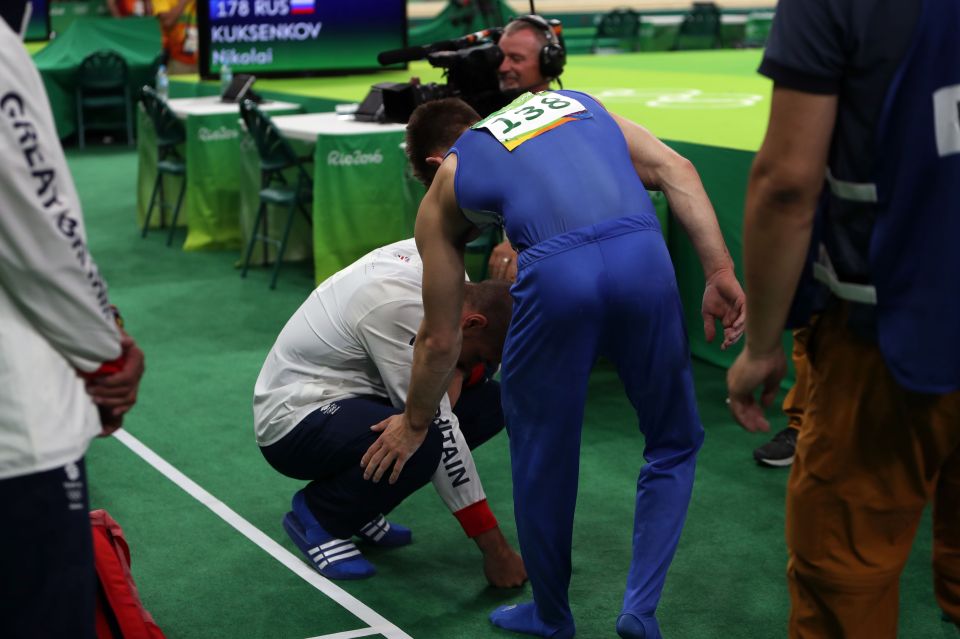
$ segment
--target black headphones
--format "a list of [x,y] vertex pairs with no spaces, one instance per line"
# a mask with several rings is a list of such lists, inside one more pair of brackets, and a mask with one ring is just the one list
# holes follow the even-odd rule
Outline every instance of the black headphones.
[[539,66],[541,75],[546,78],[555,79],[562,74],[566,58],[566,54],[562,39],[554,29],[559,27],[560,23],[556,20],[549,21],[536,14],[516,16],[512,21],[520,21],[532,25],[546,37],[546,43],[541,49],[539,55]]

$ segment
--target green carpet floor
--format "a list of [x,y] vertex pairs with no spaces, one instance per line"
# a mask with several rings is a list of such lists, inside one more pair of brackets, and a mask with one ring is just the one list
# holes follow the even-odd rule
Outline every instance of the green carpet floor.
[[[148,356],[139,404],[127,418],[127,430],[274,540],[295,552],[279,524],[299,483],[276,474],[263,460],[252,438],[251,390],[263,360],[281,326],[313,287],[310,265],[286,266],[276,291],[268,291],[268,273],[256,269],[242,281],[234,253],[187,253],[165,247],[162,232],[141,239],[135,223],[136,156],[131,149],[98,148],[68,154],[83,203],[92,251],[108,281],[112,299],[123,311],[128,327]],[[117,440],[96,440],[88,455],[92,506],[106,508],[124,527],[133,554],[132,568],[145,604],[170,638],[301,639],[356,630],[365,625],[225,524],[220,518],[147,465]],[[783,496],[787,472],[757,468],[750,451],[766,439],[741,432],[725,411],[723,370],[697,362],[695,370],[702,417],[707,433],[688,522],[666,585],[659,616],[665,636],[677,639],[784,637],[788,606],[784,577]],[[416,639],[471,639],[515,636],[490,627],[485,616],[497,604],[529,599],[529,586],[515,592],[486,588],[478,553],[429,486],[404,503],[391,517],[414,528],[415,544],[398,550],[367,552],[380,574],[366,581],[338,585]],[[627,570],[634,488],[643,443],[612,369],[601,362],[592,380],[585,421],[571,596],[581,638],[611,638]],[[901,638],[958,637],[956,629],[940,620],[931,586],[929,520],[925,518],[902,583]],[[492,506],[508,536],[515,541],[506,439],[502,434],[477,451],[476,459]],[[547,399],[552,389],[534,388]]]

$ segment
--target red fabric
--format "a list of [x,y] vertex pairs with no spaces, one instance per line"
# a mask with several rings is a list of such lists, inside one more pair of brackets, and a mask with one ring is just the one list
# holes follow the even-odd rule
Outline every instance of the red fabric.
[[481,363],[474,366],[463,385],[464,388],[469,388],[483,381],[486,375],[486,367]]
[[489,507],[486,498],[454,513],[468,537],[472,538],[496,527],[498,523],[495,517]]
[[[90,512],[94,546],[96,571],[102,590],[97,594],[96,629],[98,639],[165,639],[164,635],[142,604],[130,571],[130,553],[121,528],[103,509]],[[107,608],[112,611],[123,637],[115,636],[108,621]]]
[[102,363],[100,367],[96,371],[88,372],[78,371],[81,377],[88,380],[103,376],[110,375],[121,371],[126,362],[125,355],[122,355],[114,360]]

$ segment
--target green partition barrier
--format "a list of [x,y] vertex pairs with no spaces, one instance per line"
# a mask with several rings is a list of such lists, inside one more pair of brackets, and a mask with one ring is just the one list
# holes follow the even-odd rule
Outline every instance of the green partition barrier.
[[[754,153],[750,152],[667,140],[669,145],[696,165],[716,213],[724,238],[735,264],[737,277],[743,284],[742,261],[743,214],[746,184]],[[705,281],[702,267],[692,244],[676,220],[671,218],[668,245],[673,260],[690,340],[691,355],[727,368],[742,348],[742,342],[727,351],[720,351],[720,337],[712,343],[706,342],[700,313]],[[784,347],[790,352],[792,341],[790,333],[784,332]],[[792,368],[784,385],[792,384],[793,377]]]
[[669,246],[669,239],[670,217],[669,206],[665,197],[662,192],[656,191],[647,191],[652,203],[661,228],[662,233]]
[[517,14],[502,0],[496,0],[496,5],[486,12],[482,11],[478,3],[465,2],[451,0],[438,15],[428,22],[411,27],[408,32],[408,46],[420,46],[444,40],[452,39],[499,24],[503,24]]

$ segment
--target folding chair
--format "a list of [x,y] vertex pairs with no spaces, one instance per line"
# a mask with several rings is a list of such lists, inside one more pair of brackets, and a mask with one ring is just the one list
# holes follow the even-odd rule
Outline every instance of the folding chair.
[[685,16],[678,30],[672,50],[690,50],[718,48],[722,45],[721,22],[721,11],[714,2],[694,2],[691,9]]
[[[105,117],[109,113],[123,112],[124,116],[124,125],[128,144],[133,144],[133,121],[130,92],[128,82],[128,68],[124,59],[114,51],[100,50],[85,57],[78,68],[75,92],[75,103],[79,148],[85,148],[86,130],[93,125],[97,128],[117,128],[114,121]],[[86,114],[87,110],[92,110],[100,117],[93,121],[89,121]]]
[[640,37],[640,14],[634,10],[626,8],[612,10],[602,15],[599,19],[591,47],[591,52],[596,53],[600,50],[627,51],[635,51],[639,49]]
[[[279,272],[296,211],[300,211],[312,226],[312,213],[309,207],[312,203],[313,180],[304,168],[302,159],[298,157],[289,143],[279,132],[267,116],[251,100],[245,100],[240,107],[240,114],[257,148],[261,166],[261,188],[259,192],[259,205],[252,232],[246,248],[241,277],[246,277],[255,243],[259,241],[263,243],[262,265],[266,266],[269,246],[276,246],[277,250],[270,288],[275,288]],[[279,240],[269,235],[268,205],[287,207],[288,212],[282,236]],[[285,170],[296,168],[296,181],[292,184],[284,175]]]
[[171,246],[185,191],[186,181],[186,163],[178,148],[186,139],[185,129],[182,122],[175,116],[166,102],[150,86],[144,86],[141,91],[141,101],[155,128],[157,144],[157,174],[142,231],[142,237],[146,237],[155,202],[159,192],[160,225],[162,229],[165,225],[164,213],[168,206],[164,198],[163,179],[164,175],[180,176],[182,180],[175,206],[166,244]]

